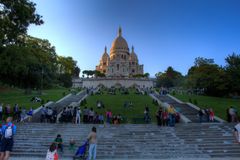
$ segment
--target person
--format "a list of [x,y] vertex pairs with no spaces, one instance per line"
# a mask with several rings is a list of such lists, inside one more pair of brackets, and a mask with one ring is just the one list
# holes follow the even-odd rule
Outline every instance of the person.
[[227,122],[229,122],[230,124],[231,120],[231,116],[229,112],[230,108],[227,108],[226,112],[227,118]]
[[52,143],[49,148],[47,152],[46,159],[44,160],[58,160],[57,148],[55,143]]
[[81,112],[80,108],[77,108],[76,113],[76,118],[75,122],[76,124],[80,124],[81,120]]
[[26,111],[25,107],[23,107],[21,115],[21,121],[23,121],[25,119],[26,115]]
[[58,134],[54,141],[56,143],[57,147],[57,149],[61,149],[60,150],[63,154],[63,142],[62,138],[60,134]]
[[76,143],[74,139],[72,137],[69,142],[69,150],[75,150],[75,145]]
[[27,114],[28,116],[28,122],[31,122],[32,121],[33,111],[32,106]]
[[13,119],[16,120],[19,118],[16,116],[18,116],[19,108],[18,104],[15,104],[13,110]]
[[212,108],[210,108],[209,111],[209,118],[210,122],[214,122],[214,113]]
[[162,125],[164,126],[168,126],[168,113],[165,108],[164,110],[163,108],[162,117]]
[[234,130],[234,137],[237,143],[240,144],[240,122],[237,123],[239,124],[235,125]]
[[204,110],[200,109],[198,113],[199,119],[199,121],[201,124],[203,120]]
[[9,117],[10,117],[11,113],[11,108],[10,104],[7,104],[5,110],[6,116]]
[[111,110],[108,110],[106,113],[106,120],[109,125],[111,122],[112,117],[112,113]]
[[173,106],[171,104],[168,108],[169,118],[169,125],[173,127],[175,126],[175,114],[176,112]]
[[0,103],[0,121],[2,121],[3,111],[3,103]]
[[118,124],[122,124],[121,123],[123,119],[121,115],[119,114],[118,113],[117,118]]
[[16,133],[16,128],[17,128],[12,122],[12,117],[8,117],[6,121],[6,125],[3,125],[2,128],[2,139],[1,137],[2,141],[1,148],[0,160],[8,160],[10,156],[10,151],[11,153],[14,143],[14,136]]
[[46,114],[46,109],[44,105],[43,105],[41,109],[41,115],[40,120],[41,124],[43,122],[45,122]]
[[208,123],[210,119],[209,118],[209,109],[205,109],[204,111],[206,115],[206,120]]
[[231,118],[231,122],[235,122],[236,120],[236,110],[231,106],[229,110],[229,113]]
[[149,123],[150,121],[150,111],[148,107],[145,107],[144,114],[144,119],[145,123]]
[[99,118],[99,123],[102,124],[104,123],[104,118],[103,114],[101,114],[97,117]]
[[157,122],[158,126],[162,126],[163,116],[163,114],[162,107],[159,107],[159,109],[156,113]]
[[17,117],[18,117],[17,122],[20,122],[21,121],[21,117],[22,109],[23,108],[19,107],[19,112],[18,110]]
[[96,160],[97,142],[97,134],[96,127],[92,127],[92,130],[89,134],[87,138],[90,145],[89,148],[89,153],[88,160],[92,160],[90,159]]
[[51,107],[47,107],[47,122],[51,122],[50,123],[52,122],[53,111]]
[[92,107],[89,112],[89,122],[92,123],[93,123],[95,113],[94,112]]
[[89,111],[85,105],[85,108],[83,110],[83,122],[86,123],[88,122],[88,113]]

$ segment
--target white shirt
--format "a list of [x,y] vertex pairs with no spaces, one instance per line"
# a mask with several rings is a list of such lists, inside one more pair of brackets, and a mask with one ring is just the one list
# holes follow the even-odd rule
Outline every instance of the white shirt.
[[56,150],[52,152],[50,152],[49,150],[47,151],[46,160],[54,160],[54,155],[56,154]]
[[3,110],[2,105],[0,105],[0,112],[4,111]]
[[239,122],[236,126],[235,124],[235,129],[237,130],[238,136],[238,142],[240,142],[240,124]]

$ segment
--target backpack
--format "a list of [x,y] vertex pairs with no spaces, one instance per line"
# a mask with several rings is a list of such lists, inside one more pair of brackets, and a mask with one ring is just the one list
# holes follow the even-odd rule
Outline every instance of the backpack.
[[4,137],[7,138],[12,138],[13,136],[13,127],[14,125],[13,124],[10,126],[7,125],[4,133]]

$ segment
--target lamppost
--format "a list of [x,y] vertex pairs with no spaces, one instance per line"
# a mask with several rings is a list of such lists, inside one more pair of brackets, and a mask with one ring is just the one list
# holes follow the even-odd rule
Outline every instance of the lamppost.
[[42,94],[43,86],[43,76],[44,72],[42,67],[41,74],[41,90],[40,94]]

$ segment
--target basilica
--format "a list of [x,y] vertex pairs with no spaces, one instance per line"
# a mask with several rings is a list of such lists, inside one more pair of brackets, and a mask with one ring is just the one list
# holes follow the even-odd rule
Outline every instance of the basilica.
[[133,45],[130,53],[129,49],[128,44],[126,40],[123,37],[121,28],[119,28],[118,33],[118,35],[113,42],[110,51],[110,56],[107,52],[106,46],[103,54],[100,60],[100,64],[96,66],[96,70],[97,70],[106,75],[106,77],[132,77],[135,75],[141,75],[144,73],[143,69],[143,65],[139,65],[137,54],[135,53]]

